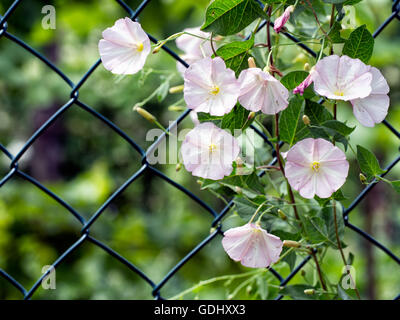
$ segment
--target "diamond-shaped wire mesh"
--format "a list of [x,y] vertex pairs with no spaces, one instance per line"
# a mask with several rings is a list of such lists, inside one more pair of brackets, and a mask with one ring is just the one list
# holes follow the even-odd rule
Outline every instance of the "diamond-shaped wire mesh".
[[[233,206],[233,199],[229,202],[223,210],[217,212],[191,192],[171,179],[148,163],[147,157],[151,150],[166,138],[166,134],[161,135],[147,150],[142,149],[132,138],[106,117],[79,99],[79,90],[102,62],[99,58],[76,84],[72,81],[55,65],[28,44],[7,31],[8,21],[23,0],[16,0],[0,18],[0,41],[10,40],[29,52],[44,63],[54,72],[64,80],[67,86],[71,88],[70,99],[55,112],[28,140],[16,154],[12,154],[0,143],[0,151],[10,159],[10,170],[0,181],[0,188],[13,178],[19,177],[30,183],[52,198],[74,216],[82,226],[80,238],[51,264],[55,268],[64,262],[67,257],[85,242],[90,242],[97,246],[119,261],[149,284],[151,292],[155,299],[163,299],[160,292],[165,285],[180,269],[187,262],[205,246],[222,233],[222,227],[221,220]],[[77,106],[101,121],[127,142],[142,158],[142,166],[111,195],[91,217],[87,220],[65,201],[32,177],[19,169],[18,162],[35,142],[63,113],[68,112],[73,106]],[[181,191],[211,214],[213,218],[210,226],[214,231],[199,243],[181,260],[168,272],[160,282],[155,283],[141,270],[121,255],[90,234],[90,228],[114,200],[123,193],[125,189],[146,172],[157,176]],[[343,217],[345,226],[355,232],[388,255],[400,266],[400,259],[393,252],[360,228],[349,222],[350,212],[366,197],[371,189],[379,182],[375,180],[365,188],[353,201],[348,208],[343,208]],[[20,283],[4,270],[0,269],[0,276],[20,291],[24,299],[30,299],[39,287],[42,281],[49,273],[50,269],[41,276],[31,288],[26,289]],[[279,281],[281,286],[287,285],[296,274],[305,266],[312,256],[310,255],[296,266],[288,276],[284,278],[271,267],[270,271]],[[376,38],[393,20],[400,19],[400,0],[394,0],[391,14],[373,34]],[[124,2],[120,0],[115,0],[127,13],[134,21],[152,0],[145,0],[134,10]],[[286,37],[294,42],[309,54],[315,57],[316,53],[310,48],[290,34],[283,32]],[[163,46],[163,50],[186,67],[189,66],[177,54],[166,46]],[[185,110],[166,130],[170,130],[188,116],[190,110]],[[386,119],[383,123],[396,137],[400,139],[400,133]],[[385,169],[385,176],[400,160],[400,153]],[[255,127],[251,127],[262,137],[266,143],[270,144],[268,138]],[[150,41],[157,43],[157,39],[149,34]],[[273,151],[271,165],[277,162]],[[265,21],[259,27],[259,31],[266,25]],[[275,298],[280,299],[284,296],[280,295]],[[400,294],[394,299],[400,299]]]

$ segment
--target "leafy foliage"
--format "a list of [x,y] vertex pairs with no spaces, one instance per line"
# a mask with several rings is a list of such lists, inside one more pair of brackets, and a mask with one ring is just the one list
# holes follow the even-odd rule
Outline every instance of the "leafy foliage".
[[346,55],[352,58],[358,58],[365,63],[369,63],[368,62],[372,55],[374,44],[374,39],[369,31],[367,29],[365,25],[359,27],[351,33],[349,38],[345,42],[342,52],[342,54]]
[[267,18],[266,14],[255,0],[214,0],[207,9],[205,22],[202,27],[202,30],[215,33],[221,35],[232,35],[242,30],[259,17]]

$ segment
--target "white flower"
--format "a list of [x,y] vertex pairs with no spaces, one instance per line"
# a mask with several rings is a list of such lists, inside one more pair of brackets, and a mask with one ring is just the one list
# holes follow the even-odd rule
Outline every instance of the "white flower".
[[117,20],[113,27],[105,29],[102,34],[104,39],[99,40],[99,50],[102,62],[105,68],[115,74],[134,74],[142,69],[151,50],[150,41],[147,35],[143,30],[138,22],[134,22],[130,18],[126,17],[126,18]]
[[181,153],[184,165],[187,171],[192,172],[193,175],[208,179],[217,180],[229,175],[233,171],[232,163],[237,157],[240,151],[239,145],[236,139],[226,131],[219,128],[211,122],[206,122],[198,125],[187,134],[181,148]]
[[231,111],[236,104],[240,89],[240,86],[235,76],[234,71],[226,67],[224,60],[219,57],[212,59],[208,57],[191,64],[184,74],[184,98],[188,108],[195,110],[197,112],[205,112],[215,116],[221,116]]

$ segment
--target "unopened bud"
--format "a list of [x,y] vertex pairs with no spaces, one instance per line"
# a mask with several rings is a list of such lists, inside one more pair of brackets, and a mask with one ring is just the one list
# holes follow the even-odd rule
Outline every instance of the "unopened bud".
[[244,163],[243,160],[239,157],[235,160],[237,167],[243,167]]
[[248,120],[250,120],[254,119],[256,113],[254,112],[250,112],[248,116]]
[[310,121],[309,117],[307,115],[303,115],[302,119],[304,124],[308,126],[309,126],[311,122]]
[[144,118],[150,122],[156,122],[156,117],[154,116],[146,110],[140,107],[134,107],[133,110],[137,112]]
[[310,64],[309,63],[305,63],[304,66],[304,70],[308,72],[311,70]]
[[186,108],[182,106],[174,105],[172,105],[168,107],[169,112],[170,111],[181,112],[185,110],[186,110]]
[[159,52],[164,44],[165,43],[163,43],[159,45],[153,49],[152,53],[155,54]]
[[248,294],[250,294],[253,288],[251,285],[248,285],[246,288],[247,295]]
[[211,228],[210,229],[210,234],[213,234],[217,229],[218,228],[213,227]]
[[176,172],[180,171],[180,170],[182,167],[182,163],[178,163],[175,168]]
[[172,87],[169,89],[169,93],[172,94],[179,93],[183,91],[184,89],[184,85],[180,85],[178,86]]
[[359,176],[359,180],[360,178],[361,183],[365,184],[367,181],[367,179],[364,174],[360,173]]
[[256,68],[256,66],[255,59],[253,57],[249,57],[251,58],[248,58],[248,64],[249,68]]
[[280,209],[278,209],[278,213],[279,217],[283,220],[287,220],[287,217],[284,212]]
[[197,180],[197,182],[201,187],[203,185],[203,181],[201,180]]
[[269,66],[265,66],[263,69],[264,72],[269,73],[270,73],[271,70],[270,70]]
[[303,269],[301,269],[300,274],[302,274],[300,275],[304,277],[306,275],[306,271]]
[[284,239],[283,244],[284,247],[298,248],[302,245],[299,242],[290,240],[285,240]]
[[305,289],[304,292],[304,294],[309,295],[314,295],[315,294],[315,290],[313,289]]
[[242,192],[242,189],[240,187],[236,186],[235,185],[235,189],[234,187],[236,193],[239,194],[243,193]]

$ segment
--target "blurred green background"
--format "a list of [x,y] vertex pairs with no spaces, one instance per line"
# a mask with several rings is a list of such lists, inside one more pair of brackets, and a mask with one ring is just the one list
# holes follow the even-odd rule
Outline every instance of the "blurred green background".
[[[74,105],[42,135],[20,162],[21,168],[65,200],[88,219],[114,191],[140,167],[141,157],[122,139],[102,123]],[[212,217],[182,193],[157,177],[147,174],[134,183],[111,204],[91,229],[91,235],[107,244],[145,272],[156,283],[200,241],[208,235]],[[0,267],[29,289],[41,275],[42,266],[52,263],[79,238],[81,226],[73,216],[55,201],[29,183],[18,178],[14,178],[0,189]],[[116,2],[111,0],[65,1],[46,1],[56,7],[56,30],[44,30],[41,26],[43,1],[24,1],[9,19],[8,31],[22,39],[47,57],[76,82],[99,57],[97,46],[102,30],[113,25],[114,20],[127,15]],[[40,61],[14,43],[2,37],[0,43],[0,142],[15,154],[35,130],[69,99],[69,87]],[[151,288],[139,277],[99,248],[87,242],[56,269],[57,290],[38,290],[33,299],[152,299]],[[99,66],[80,91],[80,99],[112,120],[145,149],[152,143],[144,138],[152,126],[131,110],[132,106],[152,93],[160,84],[164,75],[175,73],[171,85],[180,85],[182,81],[176,70],[176,62],[164,52],[149,56],[145,71],[151,68],[159,71],[146,76],[146,72],[122,78],[117,77]],[[354,252],[358,286],[364,298],[391,299],[400,292],[400,267],[392,260],[348,229],[346,233],[347,252]],[[379,184],[351,214],[351,222],[365,230],[400,255],[400,203],[398,195],[387,185]],[[161,39],[188,27],[200,26],[208,0],[161,0],[152,2],[140,17],[143,29]],[[217,237],[182,268],[161,291],[162,297],[171,297],[202,280],[222,275],[249,271],[227,258]],[[400,130],[400,21],[394,21],[376,41],[371,64],[381,69],[391,88],[391,105],[388,120]],[[398,139],[381,124],[372,129],[358,126],[352,136],[351,145],[362,144],[376,153],[383,167],[399,154]],[[355,14],[357,25],[365,24],[372,33],[391,13],[391,0],[365,0],[356,6]],[[196,179],[183,170],[176,172],[175,165],[157,165],[164,173],[190,190],[218,211],[225,204],[210,193],[200,191]],[[290,46],[279,52],[278,67],[285,71],[302,70],[304,63],[311,60],[298,47]],[[166,126],[180,114],[168,110],[181,96],[169,95],[161,104],[155,98],[144,106]],[[183,298],[225,299],[241,282],[219,283],[199,289]],[[350,149],[347,154],[352,161],[350,177],[345,186],[346,206],[363,188],[358,179],[359,170]],[[337,282],[341,275],[342,264],[338,252],[329,252],[322,268],[331,280]],[[240,291],[236,298],[273,298],[277,291],[249,287]],[[0,299],[19,299],[22,295],[4,279],[0,279]],[[338,120],[348,120],[350,125],[358,125],[349,107],[341,106]],[[0,174],[2,178],[9,170],[9,161],[3,154],[0,159]],[[4,13],[12,1],[0,0],[0,15]],[[259,279],[261,284],[265,281],[278,284],[272,275],[268,274]],[[400,179],[400,165],[389,174],[391,179]],[[241,223],[235,216],[227,218],[226,226]],[[290,271],[284,262],[277,268],[284,276]],[[187,118],[179,128],[193,127]],[[306,266],[306,276],[313,276],[312,266]],[[300,273],[291,283],[302,283]],[[140,1],[127,1],[134,9]]]

